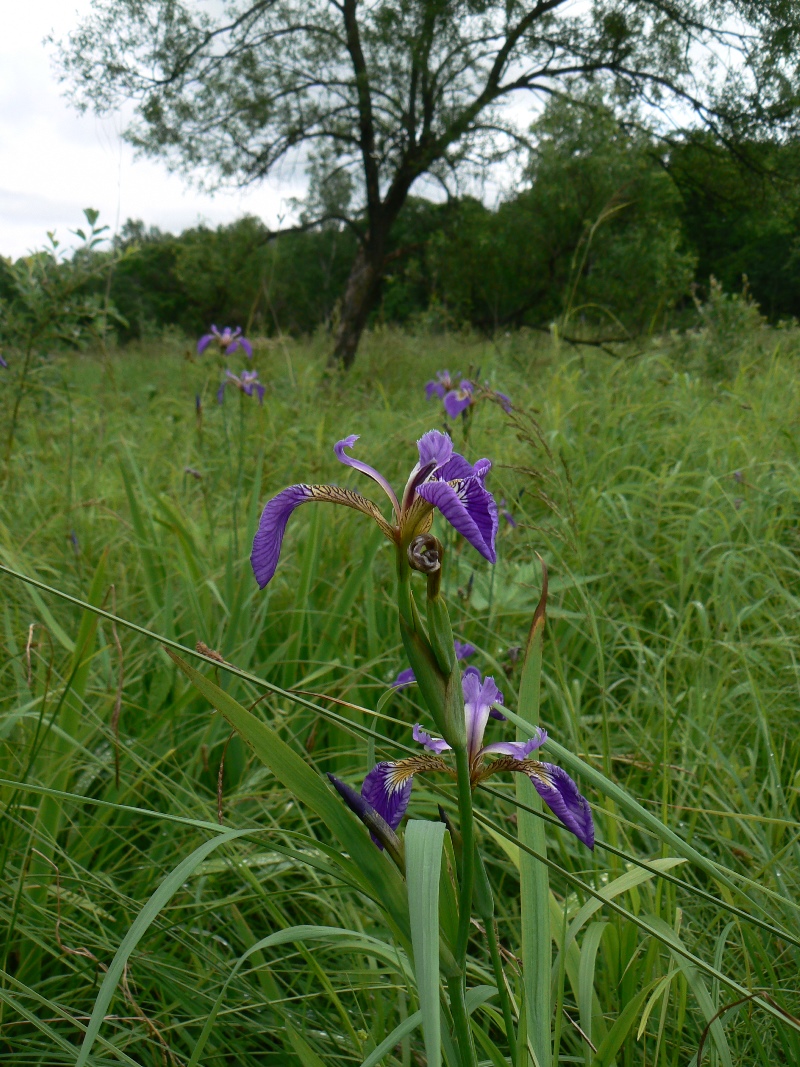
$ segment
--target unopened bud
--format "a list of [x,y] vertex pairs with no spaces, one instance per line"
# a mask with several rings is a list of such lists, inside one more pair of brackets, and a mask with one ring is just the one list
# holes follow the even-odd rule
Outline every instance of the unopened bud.
[[412,539],[408,546],[407,553],[409,563],[412,569],[416,570],[429,575],[439,572],[441,568],[443,552],[443,546],[437,538],[430,534],[419,534]]

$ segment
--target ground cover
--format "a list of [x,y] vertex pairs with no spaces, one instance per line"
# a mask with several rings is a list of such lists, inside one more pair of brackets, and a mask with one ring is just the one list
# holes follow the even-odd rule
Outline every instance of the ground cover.
[[[514,400],[511,414],[488,402],[477,408],[465,443],[462,423],[449,423],[465,453],[494,459],[491,486],[517,524],[503,522],[494,569],[453,538],[446,577],[456,636],[477,646],[476,665],[493,676],[515,707],[520,654],[540,592],[539,551],[551,572],[541,719],[555,739],[610,776],[703,855],[728,868],[750,901],[685,862],[586,783],[603,846],[591,855],[563,830],[548,827],[553,898],[555,1038],[560,1063],[689,1064],[711,1018],[741,997],[642,930],[642,922],[662,924],[706,965],[797,1015],[800,896],[797,579],[800,526],[796,336],[785,330],[746,350],[736,378],[710,381],[674,345],[656,344],[634,360],[515,335],[491,343],[464,336],[415,337],[380,330],[371,336],[349,377],[324,378],[324,344],[275,341],[256,346],[254,361],[266,390],[263,405],[231,388],[217,404],[220,370],[211,358],[190,361],[179,338],[103,358],[87,355],[54,360],[24,401],[12,463],[0,497],[0,562],[191,648],[200,640],[230,662],[282,686],[350,701],[336,710],[357,728],[367,724],[360,707],[382,710],[377,742],[272,695],[254,709],[315,767],[359,784],[374,757],[394,753],[423,713],[414,688],[383,699],[405,661],[397,626],[391,554],[362,518],[343,509],[302,508],[290,522],[281,570],[265,592],[257,590],[247,558],[260,507],[272,493],[298,480],[356,484],[334,458],[332,443],[355,432],[369,461],[399,483],[421,432],[446,422],[438,402],[425,397],[424,384],[438,369],[475,370]],[[266,948],[234,975],[233,965],[260,938],[297,924],[325,924],[384,934],[378,910],[331,873],[324,859],[331,835],[270,774],[182,677],[157,641],[89,615],[3,573],[0,577],[0,798],[3,804],[1,919],[3,930],[0,1043],[10,1064],[74,1063],[100,987],[120,943],[151,894],[210,833],[204,822],[253,831],[222,843],[177,885],[126,963],[92,1052],[95,1063],[187,1063],[226,979],[230,979],[199,1063],[360,1064],[398,1021],[418,1007],[395,968],[352,945],[285,944]],[[799,1035],[746,1001],[715,1024],[702,1063],[800,1063]],[[519,953],[519,856],[505,838],[483,832],[511,984]],[[507,783],[479,793],[477,807],[498,826],[514,831],[514,809]],[[418,781],[411,806],[417,817],[434,818],[443,796],[434,779]],[[424,1062],[422,1037],[415,1030],[384,1063]],[[569,874],[615,894],[592,915]],[[246,682],[208,671],[245,705],[262,695]],[[486,981],[489,961],[476,927],[470,985]],[[613,849],[659,864],[674,880],[637,873]],[[489,1002],[474,1017],[490,1038],[503,1029],[500,1014]],[[784,938],[748,921],[727,905],[780,928]],[[578,915],[580,929],[563,954],[565,932]],[[8,420],[9,392],[0,396],[0,420]]]

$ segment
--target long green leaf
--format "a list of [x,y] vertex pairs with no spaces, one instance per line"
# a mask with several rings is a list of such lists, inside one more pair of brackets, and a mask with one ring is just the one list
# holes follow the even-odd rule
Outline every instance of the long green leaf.
[[341,800],[291,747],[283,741],[273,729],[168,649],[170,655],[199,691],[225,718],[281,783],[316,814],[339,840],[363,875],[362,891],[377,901],[388,913],[402,937],[408,941],[410,934],[405,888],[400,874],[388,859],[375,847],[361,822],[346,808]]
[[428,1067],[441,1067],[441,1021],[439,997],[439,886],[445,823],[410,820],[406,828],[405,839],[406,873],[409,909],[417,988],[422,1018]]
[[118,948],[100,987],[75,1067],[84,1067],[126,964],[131,954],[159,914],[199,864],[218,847],[248,833],[248,830],[230,830],[202,844],[180,863],[161,883],[137,916]]

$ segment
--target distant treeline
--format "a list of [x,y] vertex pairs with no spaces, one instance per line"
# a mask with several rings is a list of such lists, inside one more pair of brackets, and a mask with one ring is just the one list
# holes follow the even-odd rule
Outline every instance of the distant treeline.
[[[523,326],[546,327],[554,320],[576,333],[586,328],[616,338],[666,326],[682,307],[691,307],[692,286],[704,292],[713,274],[727,291],[739,291],[746,274],[751,294],[770,320],[800,315],[800,199],[798,145],[751,144],[735,152],[722,149],[706,135],[686,136],[667,148],[620,124],[604,106],[579,111],[551,104],[536,129],[537,146],[523,175],[522,190],[493,211],[469,196],[439,204],[418,198],[409,201],[393,231],[378,319],[397,324],[420,322],[492,331]],[[128,220],[116,242],[127,253],[113,268],[110,297],[128,325],[118,330],[123,341],[175,324],[191,335],[203,332],[211,322],[243,326],[256,333],[306,333],[332,321],[356,250],[357,235],[336,224],[273,238],[259,220],[249,217],[215,229],[197,227],[174,236]]]

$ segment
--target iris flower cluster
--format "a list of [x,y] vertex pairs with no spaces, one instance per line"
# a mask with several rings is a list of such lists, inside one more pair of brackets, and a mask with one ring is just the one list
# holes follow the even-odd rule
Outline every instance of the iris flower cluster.
[[500,404],[508,414],[512,409],[511,401],[508,396],[492,389],[486,384],[481,386],[468,379],[459,379],[459,374],[451,375],[447,369],[436,373],[436,379],[427,382],[425,388],[428,399],[437,395],[443,402],[446,414],[454,420],[461,414],[473,407],[482,399],[491,399]]
[[[434,576],[440,567],[439,544],[429,534],[435,509],[481,554],[492,563],[496,561],[497,504],[484,483],[492,462],[482,458],[473,465],[455,451],[448,435],[432,430],[418,440],[418,458],[399,497],[381,472],[349,454],[359,438],[351,434],[334,445],[337,460],[375,481],[391,504],[392,516],[387,520],[376,503],[353,490],[333,485],[295,484],[281,491],[266,504],[254,539],[251,562],[258,585],[263,589],[275,575],[288,520],[297,507],[313,500],[339,504],[367,514],[397,547],[399,564]],[[555,765],[531,759],[531,754],[545,743],[547,734],[542,730],[525,742],[502,741],[483,744],[489,717],[502,718],[503,697],[492,678],[483,679],[477,669],[469,666],[461,676],[470,786],[471,790],[490,775],[504,771],[525,773],[556,816],[590,849],[595,841],[590,807],[567,772]],[[416,723],[411,735],[427,751],[407,759],[379,763],[367,774],[360,797],[342,783],[334,782],[341,795],[370,827],[381,826],[392,836],[407,810],[415,774],[439,771],[456,778],[456,771],[442,755],[453,747],[446,737],[436,738]],[[455,666],[459,648],[453,649],[451,634],[449,657]],[[461,659],[475,650],[470,646],[460,646]],[[419,680],[424,697],[427,685]]]
[[234,330],[230,327],[225,327],[221,332],[216,326],[212,324],[210,332],[202,336],[197,343],[197,351],[198,355],[202,354],[213,341],[222,353],[231,355],[241,347],[248,358],[252,358],[253,350],[251,342],[242,335],[242,330],[240,326]]

